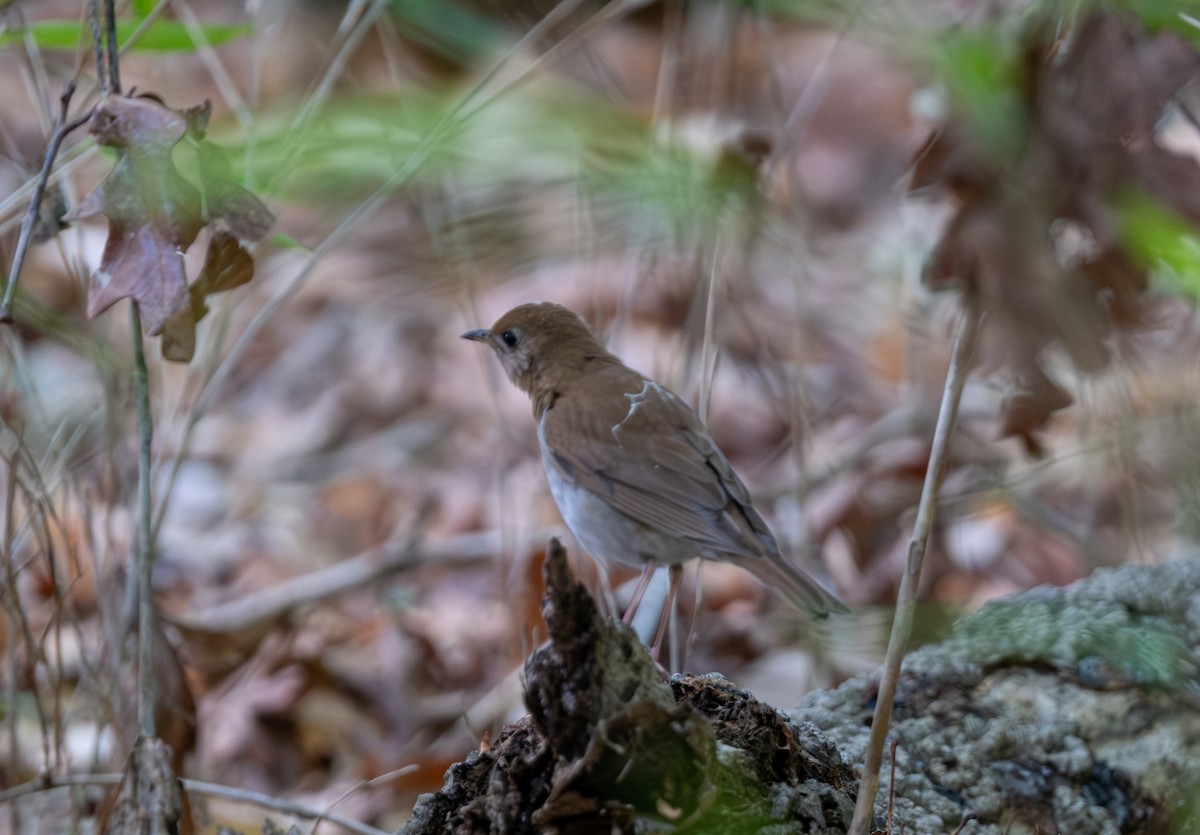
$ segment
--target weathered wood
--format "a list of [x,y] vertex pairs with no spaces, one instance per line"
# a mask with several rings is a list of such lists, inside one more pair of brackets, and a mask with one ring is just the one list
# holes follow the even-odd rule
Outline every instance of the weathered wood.
[[[893,831],[932,835],[952,832],[969,817],[964,833],[1065,832],[1093,835],[1195,831],[1197,811],[1185,802],[1200,773],[1200,700],[1197,696],[1197,647],[1200,643],[1200,561],[1107,570],[1065,589],[1039,589],[991,604],[959,623],[949,639],[915,651],[904,664],[892,735],[897,742]],[[449,769],[444,789],[421,798],[404,833],[540,832],[843,833],[851,815],[857,780],[849,764],[860,760],[867,742],[877,675],[858,676],[832,691],[817,692],[783,714],[718,676],[676,676],[666,683],[630,630],[601,617],[587,592],[571,580],[557,542],[548,554],[545,613],[552,637],[526,665],[528,716],[501,733],[493,745]],[[885,767],[876,824],[884,824],[891,779]]]

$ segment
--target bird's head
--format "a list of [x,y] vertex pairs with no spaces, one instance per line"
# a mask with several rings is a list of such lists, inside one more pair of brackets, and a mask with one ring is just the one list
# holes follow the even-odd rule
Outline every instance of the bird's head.
[[505,313],[490,328],[472,330],[462,334],[462,338],[487,344],[495,351],[510,381],[535,398],[540,389],[561,385],[564,378],[578,373],[589,356],[611,356],[597,341],[584,321],[568,308],[550,302],[537,302],[520,305]]

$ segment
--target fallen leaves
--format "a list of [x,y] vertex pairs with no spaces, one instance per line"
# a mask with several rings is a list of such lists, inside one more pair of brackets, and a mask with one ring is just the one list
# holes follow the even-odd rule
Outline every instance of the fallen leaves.
[[[257,198],[234,180],[225,152],[204,138],[210,113],[209,104],[183,111],[171,110],[153,96],[110,96],[96,106],[89,129],[100,145],[119,149],[119,160],[110,175],[65,218],[72,221],[103,213],[109,221],[109,232],[102,258],[89,287],[88,316],[97,316],[121,299],[131,298],[138,304],[146,334],[163,336],[162,351],[166,360],[189,362],[195,349],[195,324],[207,313],[206,296],[247,283],[253,276],[253,259],[240,241],[262,239],[274,221],[270,212]],[[197,280],[189,287],[183,257],[206,225],[211,231],[205,263]],[[174,158],[182,142],[195,155],[196,184],[183,177]]]

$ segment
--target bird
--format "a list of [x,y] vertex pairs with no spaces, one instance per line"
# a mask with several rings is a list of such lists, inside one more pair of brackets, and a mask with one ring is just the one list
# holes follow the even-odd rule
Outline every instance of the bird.
[[[693,408],[670,390],[626,365],[600,343],[583,319],[567,307],[547,301],[522,304],[503,314],[491,327],[466,331],[461,338],[490,346],[511,382],[530,397],[548,486],[565,524],[582,548],[603,565],[614,562],[644,569],[624,618],[628,622],[658,564],[670,567],[669,609],[685,563],[695,558],[723,561],[745,569],[815,618],[849,611],[840,600],[784,557],[766,521],[754,507],[749,492]],[[664,612],[655,645],[661,643],[666,617]]]

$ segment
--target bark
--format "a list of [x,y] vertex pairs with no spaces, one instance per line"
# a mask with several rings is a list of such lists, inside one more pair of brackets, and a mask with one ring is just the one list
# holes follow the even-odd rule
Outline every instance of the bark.
[[[895,791],[890,810],[896,833],[948,833],[958,829],[977,835],[1017,832],[1138,833],[1192,832],[1200,817],[1187,799],[1200,771],[1200,701],[1197,697],[1197,646],[1200,641],[1200,561],[1106,570],[1067,589],[1039,589],[992,604],[960,622],[948,640],[916,651],[906,660],[895,709]],[[603,619],[585,590],[570,578],[562,548],[553,542],[547,561],[547,593],[543,608],[552,638],[526,663],[528,717],[505,729],[490,747],[449,768],[443,790],[421,797],[403,833],[545,832],[843,833],[850,820],[857,783],[852,764],[860,761],[868,738],[877,675],[858,676],[834,690],[814,693],[795,709],[780,713],[719,676],[662,676],[629,629]],[[885,772],[877,810],[879,829],[886,827],[891,778]]]

